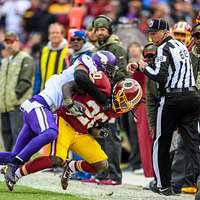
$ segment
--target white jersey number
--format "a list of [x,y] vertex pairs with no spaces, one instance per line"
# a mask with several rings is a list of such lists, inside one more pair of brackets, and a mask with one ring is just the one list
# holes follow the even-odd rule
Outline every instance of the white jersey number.
[[101,112],[101,109],[99,105],[93,100],[90,100],[87,102],[86,103],[89,108],[92,108],[92,110],[90,113],[89,109],[86,108],[85,114],[86,115],[82,116],[77,117],[77,118],[83,126],[87,126],[87,130],[88,129],[94,126],[95,122],[99,121],[104,122],[108,120],[108,116],[103,112]]

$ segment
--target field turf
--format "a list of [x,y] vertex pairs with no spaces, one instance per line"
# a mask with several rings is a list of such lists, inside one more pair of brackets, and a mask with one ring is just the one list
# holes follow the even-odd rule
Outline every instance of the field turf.
[[16,185],[14,191],[12,192],[9,191],[6,186],[4,182],[0,182],[0,200],[90,200],[86,198],[81,198],[81,197],[68,194],[60,193],[53,192],[35,189],[29,187],[21,186]]

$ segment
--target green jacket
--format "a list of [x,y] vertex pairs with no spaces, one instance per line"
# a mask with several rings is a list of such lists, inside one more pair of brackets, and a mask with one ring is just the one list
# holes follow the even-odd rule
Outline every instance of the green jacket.
[[156,123],[157,109],[158,104],[159,100],[159,96],[157,83],[155,81],[148,79],[147,82],[147,105],[148,115],[149,123],[151,128],[155,128]]
[[32,96],[32,90],[34,74],[34,70],[35,68],[33,59],[26,53],[21,51],[20,51],[12,58],[7,58],[3,59],[1,64],[0,71],[0,111],[1,113],[8,112],[9,112],[15,109],[20,106],[21,103],[28,98]]
[[115,83],[120,80],[127,76],[128,74],[126,70],[126,68],[128,60],[128,55],[125,49],[123,48],[121,43],[117,35],[112,34],[103,45],[100,46],[97,42],[96,48],[98,48],[95,50],[106,50],[111,52],[116,56],[118,63],[117,62],[119,69],[116,74],[114,80]]
[[193,46],[192,50],[190,54],[192,63],[194,76],[196,84],[199,90],[200,88],[200,54],[197,53],[196,46]]

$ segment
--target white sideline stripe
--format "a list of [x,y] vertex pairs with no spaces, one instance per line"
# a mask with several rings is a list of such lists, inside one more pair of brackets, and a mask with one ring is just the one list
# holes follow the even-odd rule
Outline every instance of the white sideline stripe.
[[158,165],[158,148],[159,144],[158,143],[158,139],[160,138],[161,134],[161,120],[163,107],[165,103],[165,97],[161,97],[160,104],[159,108],[158,108],[156,129],[156,140],[154,141],[153,148],[153,166],[157,181],[157,187],[162,187],[161,182],[160,173]]
[[45,120],[40,109],[41,108],[36,108],[35,110],[38,120],[41,131],[42,132],[46,129],[45,126]]

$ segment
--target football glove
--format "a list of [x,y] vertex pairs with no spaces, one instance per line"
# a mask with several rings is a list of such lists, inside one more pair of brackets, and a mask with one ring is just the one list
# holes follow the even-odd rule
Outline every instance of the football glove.
[[92,127],[94,128],[90,128],[88,131],[90,135],[91,135],[95,138],[106,138],[109,134],[110,131],[108,131],[110,130],[104,127],[100,128],[96,127]]
[[74,116],[80,116],[84,115],[85,111],[85,107],[82,107],[84,106],[80,103],[75,101],[72,101],[72,99],[65,99],[64,102],[65,107],[66,107],[69,112],[69,113],[66,114],[70,114]]
[[106,138],[109,134],[110,133],[109,129],[108,129],[104,127],[100,129],[99,128],[98,137],[99,138]]
[[90,134],[95,138],[105,138],[109,135],[110,131],[109,126],[107,122],[103,122],[102,124],[101,122],[97,125],[99,126],[93,127],[88,129],[88,133]]

